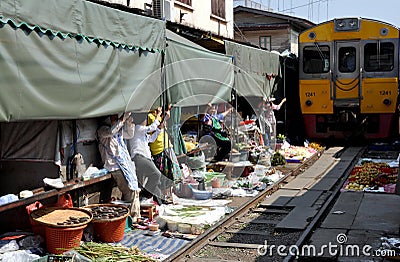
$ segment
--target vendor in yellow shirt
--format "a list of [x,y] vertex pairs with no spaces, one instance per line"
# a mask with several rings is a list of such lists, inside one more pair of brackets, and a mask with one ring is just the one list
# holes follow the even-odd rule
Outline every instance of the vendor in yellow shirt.
[[[179,164],[174,151],[168,135],[167,130],[162,129],[160,133],[155,141],[149,144],[153,159],[154,162],[159,169],[165,176],[171,180],[170,186],[172,186],[174,181],[181,177],[181,171],[179,167]],[[161,109],[156,109],[148,114],[147,124],[149,125],[154,122],[157,116],[157,110]]]

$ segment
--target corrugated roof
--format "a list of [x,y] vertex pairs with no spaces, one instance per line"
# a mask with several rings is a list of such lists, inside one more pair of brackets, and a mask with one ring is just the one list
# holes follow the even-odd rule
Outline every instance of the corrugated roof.
[[257,9],[242,6],[238,6],[234,8],[234,14],[242,12],[252,13],[254,14],[266,16],[279,19],[285,20],[289,22],[293,23],[302,28],[306,29],[315,25],[314,23],[308,20],[301,18],[287,15],[274,12]]

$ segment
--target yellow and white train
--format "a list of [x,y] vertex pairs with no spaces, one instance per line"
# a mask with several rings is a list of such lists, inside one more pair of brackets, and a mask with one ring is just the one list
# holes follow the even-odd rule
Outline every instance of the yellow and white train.
[[384,22],[362,18],[340,18],[319,24],[301,33],[299,37],[299,92],[301,108],[307,136],[314,139],[337,138],[349,138],[360,134],[367,139],[388,138],[394,125],[394,118],[398,104],[399,54],[399,28]]

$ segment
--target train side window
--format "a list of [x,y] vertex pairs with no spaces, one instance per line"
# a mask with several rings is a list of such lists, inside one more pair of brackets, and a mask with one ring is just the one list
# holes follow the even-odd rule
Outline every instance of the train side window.
[[343,47],[339,49],[339,71],[343,73],[351,73],[355,71],[356,67],[356,49],[353,47]]
[[389,42],[385,43],[381,43],[367,43],[364,47],[364,67],[365,71],[369,72],[386,71],[392,71],[394,67],[394,44]]
[[304,47],[303,52],[303,69],[304,73],[310,73],[308,74],[317,73],[324,73],[329,72],[329,66],[330,68],[329,61],[330,53],[329,46],[321,46],[317,45],[315,46],[310,46]]

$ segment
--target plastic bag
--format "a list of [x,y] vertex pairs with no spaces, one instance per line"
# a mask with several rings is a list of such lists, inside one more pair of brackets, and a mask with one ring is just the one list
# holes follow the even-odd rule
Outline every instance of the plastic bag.
[[18,250],[16,251],[8,252],[3,254],[0,256],[0,260],[3,262],[16,262],[14,261],[23,262],[30,262],[40,258],[40,256],[38,255],[33,254],[26,250]]
[[29,215],[29,220],[34,234],[41,235],[43,238],[45,234],[45,230],[44,226],[37,222],[33,220],[31,216],[30,215],[32,212],[38,209],[43,208],[43,204],[41,202],[37,201],[27,206],[26,207],[27,214]]
[[21,248],[26,249],[35,248],[39,248],[42,243],[44,243],[44,239],[42,236],[38,235],[34,235],[32,236],[28,236],[19,241],[18,244]]
[[29,216],[33,211],[34,211],[38,209],[43,207],[43,204],[41,202],[37,201],[33,203],[27,206],[26,205],[26,210]]
[[19,250],[19,246],[15,239],[10,241],[1,241],[0,244],[0,254],[9,252]]
[[19,199],[17,195],[13,194],[6,194],[8,195],[1,196],[0,199],[0,205],[4,205],[18,200]]
[[67,208],[72,208],[73,206],[73,202],[71,197],[70,194],[66,193],[66,194],[61,195],[58,199],[56,206],[58,207]]

